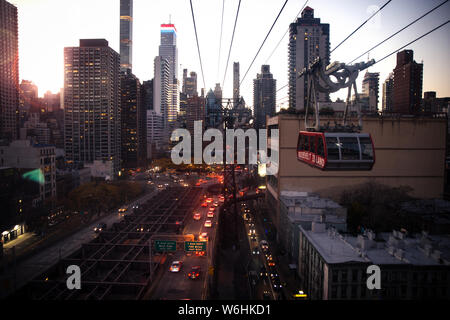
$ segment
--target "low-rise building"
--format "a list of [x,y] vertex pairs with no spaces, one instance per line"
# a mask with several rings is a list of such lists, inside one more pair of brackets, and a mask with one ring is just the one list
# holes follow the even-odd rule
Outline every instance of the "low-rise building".
[[[409,235],[405,230],[376,234],[371,231],[367,231],[363,234],[356,236],[350,236],[338,233],[334,228],[326,228],[325,224],[320,222],[313,222],[311,230],[307,230],[300,225],[298,273],[302,290],[312,299],[328,300],[341,299],[448,299],[450,295],[450,235],[428,235],[425,231],[421,234]],[[371,264],[379,267],[381,272],[380,289],[368,289],[367,280],[372,273],[368,274],[367,269]]]
[[[447,119],[433,116],[364,116],[363,121],[363,132],[370,133],[374,144],[376,160],[372,170],[360,171],[324,171],[297,160],[297,144],[299,131],[304,129],[304,116],[296,114],[281,114],[267,120],[268,130],[279,129],[279,138],[277,142],[269,136],[268,144],[271,154],[278,152],[279,163],[277,173],[273,175],[267,175],[267,185],[266,200],[271,219],[278,234],[284,231],[280,226],[281,195],[283,191],[292,191],[314,193],[321,197],[334,199],[338,198],[345,188],[354,188],[370,181],[395,188],[406,186],[411,188],[410,196],[424,199],[441,198],[444,191]],[[321,122],[326,123],[335,121],[336,117],[321,116]],[[355,122],[356,118],[350,118],[348,122]]]
[[55,147],[51,145],[34,144],[28,140],[15,140],[7,146],[0,146],[0,166],[7,166],[15,168],[32,169],[36,169],[25,177],[39,184],[40,192],[40,200],[43,201],[56,196],[56,176],[55,153]]
[[298,225],[310,231],[313,222],[319,220],[325,223],[329,227],[333,227],[340,231],[346,232],[347,228],[346,220],[347,216],[347,210],[335,202],[329,199],[322,198],[315,194],[310,194],[306,192],[282,191],[280,197],[280,229],[284,231],[279,234],[279,243],[286,251],[290,259],[295,262],[298,258],[298,246],[299,232]]
[[7,167],[2,167],[0,170],[0,205],[1,209],[0,220],[0,243],[6,243],[16,238],[27,231],[26,221],[34,209],[40,202],[39,185],[31,180],[23,178],[35,169],[22,169]]

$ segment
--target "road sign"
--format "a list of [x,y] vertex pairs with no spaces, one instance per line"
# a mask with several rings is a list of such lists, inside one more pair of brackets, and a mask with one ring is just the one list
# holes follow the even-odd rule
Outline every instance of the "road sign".
[[206,241],[185,241],[185,251],[189,252],[196,251],[206,251]]
[[155,240],[155,250],[158,251],[165,251],[163,252],[172,251],[176,251],[176,241],[164,240]]

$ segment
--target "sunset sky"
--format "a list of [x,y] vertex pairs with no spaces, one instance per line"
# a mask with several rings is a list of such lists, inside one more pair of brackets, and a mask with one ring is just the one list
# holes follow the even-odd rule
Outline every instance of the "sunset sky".
[[[14,0],[19,12],[19,39],[20,79],[32,80],[39,88],[40,97],[48,90],[56,93],[63,85],[63,48],[67,46],[78,46],[80,38],[105,38],[113,49],[119,52],[119,0]],[[179,79],[183,68],[197,72],[199,89],[204,85],[202,81],[189,0],[134,0],[133,71],[141,81],[153,78],[153,61],[158,52],[160,37],[160,24],[168,22],[170,16],[178,31]],[[225,7],[222,46],[219,69],[217,74],[222,0],[193,0],[194,8],[207,89],[213,88],[216,82],[222,83],[238,0],[225,0]],[[242,0],[241,7],[225,83],[224,97],[232,97],[232,62],[240,61],[242,78],[285,0]],[[382,10],[380,15],[362,28],[331,55],[331,61],[349,62],[371,47],[443,1],[394,0]],[[414,60],[424,63],[424,74],[423,91],[437,91],[438,97],[450,96],[450,23],[407,48],[414,50]],[[381,7],[386,1],[350,0],[331,1],[321,0],[310,0],[307,5],[314,9],[315,17],[320,17],[322,22],[330,24],[330,40],[332,49],[368,17],[373,13],[373,6]],[[304,0],[290,0],[242,85],[241,93],[249,106],[253,104],[253,80],[305,2]],[[444,22],[450,18],[450,2],[446,4],[369,54],[371,58],[377,60]],[[268,62],[279,89],[287,83],[287,35]],[[380,108],[382,83],[395,66],[396,58],[395,54],[368,70],[372,72],[380,72]],[[277,93],[278,106],[287,107],[287,88]],[[345,98],[345,89],[331,96]],[[362,73],[357,82],[362,81]],[[358,60],[367,60],[366,56]]]

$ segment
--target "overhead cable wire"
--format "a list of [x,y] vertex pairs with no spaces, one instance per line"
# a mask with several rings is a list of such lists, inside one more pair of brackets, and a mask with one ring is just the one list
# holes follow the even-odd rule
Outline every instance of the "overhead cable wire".
[[245,78],[253,64],[257,57],[264,44],[271,32],[279,17],[284,9],[286,5],[289,0],[286,0],[283,5],[276,18],[266,36],[260,47],[257,52],[251,63],[239,84],[240,85],[242,84]]
[[223,90],[224,86],[226,75],[230,57],[232,47],[234,38],[235,32],[236,27],[239,14],[240,7],[241,3],[241,0],[239,0],[238,8],[237,8],[234,25],[233,29],[232,38],[230,44],[227,61],[222,84],[222,88]]
[[431,33],[437,30],[450,22],[450,20],[447,20],[447,21],[438,26],[424,34],[417,38],[394,51],[380,59],[376,61],[375,62],[372,66],[384,60],[390,56],[396,53],[401,50],[417,41]]
[[402,28],[374,46],[351,61],[350,63],[352,63],[363,56],[379,46],[393,37],[404,30],[420,20],[429,14],[443,5],[449,1],[450,0],[446,0],[432,9],[427,12],[421,16]]
[[224,10],[224,6],[225,0],[222,0],[222,10],[221,25],[220,34],[219,47],[218,58],[217,69],[217,73],[216,78],[218,82],[219,80],[220,62],[221,52],[222,37],[223,29],[223,24]]
[[352,32],[343,40],[332,50],[331,49],[330,54],[334,51],[340,46],[354,34],[363,26],[373,17],[378,13],[392,1],[393,0],[389,0],[381,7],[367,19],[358,27]]
[[[442,27],[448,23],[450,22],[450,20],[449,20],[440,25],[419,37],[410,42],[398,49],[385,56],[379,60],[376,60],[374,64],[370,66],[372,66],[378,63],[404,48],[417,41],[429,34]],[[353,62],[370,51],[374,48],[378,46],[382,43],[388,40],[392,37],[408,27],[412,24],[419,20],[426,15],[430,13],[447,2],[449,1],[447,0],[442,3],[431,10],[411,23],[384,40],[372,48],[355,59],[352,60],[349,64]],[[280,88],[275,92],[277,92],[287,87],[290,84],[287,84]],[[298,76],[299,79],[302,74]]]
[[[267,59],[266,58],[265,64],[267,64],[267,63],[270,59],[281,43],[283,39],[284,39],[290,28],[289,26],[286,31],[282,37],[281,38],[277,45],[276,45],[274,49]],[[309,0],[306,0],[304,4],[294,19],[295,20],[301,13],[305,7]]]
[[193,21],[195,33],[196,40],[198,52],[200,64],[201,70],[202,75],[203,83],[205,90],[206,90],[205,80],[202,63],[198,38],[196,26],[194,12],[192,2],[192,0],[190,0],[190,4]]

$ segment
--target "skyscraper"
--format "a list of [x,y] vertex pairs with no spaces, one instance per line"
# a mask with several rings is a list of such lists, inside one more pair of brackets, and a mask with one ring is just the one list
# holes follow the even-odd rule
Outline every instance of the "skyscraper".
[[161,24],[161,43],[159,47],[159,56],[167,61],[169,66],[169,98],[167,114],[167,122],[171,123],[176,120],[179,107],[178,104],[179,99],[178,86],[178,53],[176,45],[177,34],[176,33],[177,31],[174,24]]
[[[194,122],[202,120],[202,132],[205,127],[205,97],[194,96],[187,98],[186,119],[186,127],[190,132],[193,137],[194,134]],[[193,138],[192,141],[193,143]]]
[[[205,120],[205,126],[208,128],[217,128],[220,124],[222,119],[221,104],[220,106],[221,99],[219,99],[216,95],[216,89],[214,92],[210,89],[207,94],[206,97]],[[217,92],[219,94],[221,94],[221,90],[220,92]]]
[[253,90],[254,98],[253,100],[255,119],[256,117],[255,126],[256,129],[265,128],[266,124],[266,116],[274,116],[276,109],[276,81],[273,76],[270,72],[270,65],[262,65],[261,70],[261,74],[257,74],[257,78],[253,80]]
[[239,84],[240,86],[240,77],[239,62],[234,62],[233,65],[233,106],[236,107],[237,107],[239,101],[240,95]]
[[29,111],[38,98],[38,88],[32,81],[26,80],[22,80],[19,87],[19,112],[24,111]]
[[132,70],[132,45],[133,23],[133,0],[120,0],[120,57],[121,71]]
[[122,166],[126,168],[135,168],[144,164],[146,159],[146,112],[141,99],[141,87],[139,79],[131,73],[131,69],[126,72],[121,74],[121,143],[122,149],[121,153],[122,161]]
[[394,77],[393,73],[390,73],[383,84],[382,107],[382,111],[385,112],[389,112],[393,111],[393,91]]
[[[183,78],[183,93],[190,97],[195,96],[193,95],[198,95],[197,86],[197,76],[196,72],[192,71],[190,73],[190,77],[188,77],[184,75]],[[187,72],[187,69],[182,70]]]
[[0,0],[0,140],[10,141],[18,138],[18,121],[19,91],[19,69],[18,62],[19,57],[18,52],[18,12],[15,6],[4,0]]
[[394,70],[393,101],[393,111],[398,113],[409,114],[419,112],[421,107],[423,71],[423,64],[416,63],[413,58],[413,50],[405,50],[397,53],[397,64]]
[[158,114],[162,116],[164,120],[164,128],[168,128],[168,109],[170,100],[170,67],[168,61],[160,56],[156,56],[154,60],[154,69],[153,92],[153,110]]
[[65,73],[64,84],[64,113],[65,117],[64,126],[65,149],[67,161],[77,163],[94,165],[99,164],[104,166],[105,178],[114,179],[120,168],[121,139],[120,134],[121,129],[120,100],[120,55],[108,46],[108,42],[104,39],[81,39],[79,47],[65,47],[64,52]]
[[368,110],[361,110],[364,112],[378,112],[379,92],[379,73],[371,73],[366,70],[362,83],[362,95],[368,98]]
[[[289,107],[298,110],[304,110],[306,101],[308,89],[308,77],[305,75],[298,79],[298,74],[318,57],[320,57],[325,65],[329,64],[330,57],[329,30],[329,24],[320,23],[320,18],[314,18],[314,11],[311,7],[306,7],[301,14],[301,18],[298,18],[296,22],[290,24],[290,31],[288,52],[289,58],[288,68],[289,82]],[[317,97],[319,102],[324,102],[329,101],[329,94],[323,93],[319,93]]]
[[220,83],[216,83],[215,89],[214,90],[214,94],[216,98],[217,104],[220,106],[222,106],[222,100],[223,94],[221,86],[220,88]]
[[149,110],[153,110],[153,84],[154,80],[152,78],[151,80],[143,81],[141,89],[142,97],[142,102],[144,109]]
[[144,165],[146,161],[146,108],[143,103],[142,99],[141,86],[139,79],[132,73],[132,43],[133,9],[133,0],[120,0],[120,48],[121,70],[121,148],[122,166],[126,168],[133,168]]

